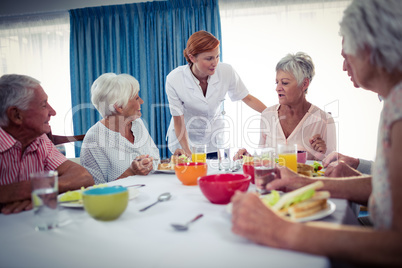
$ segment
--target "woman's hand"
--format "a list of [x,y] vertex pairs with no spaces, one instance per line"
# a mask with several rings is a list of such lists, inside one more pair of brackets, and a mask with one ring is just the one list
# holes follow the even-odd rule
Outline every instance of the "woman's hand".
[[135,175],[148,175],[149,173],[153,168],[153,157],[149,157],[149,155],[142,155],[133,160],[130,166],[130,168],[134,174]]
[[176,149],[174,155],[177,156],[185,155],[186,156],[189,158],[191,158],[191,154],[189,155],[182,149]]
[[309,141],[310,143],[312,148],[316,151],[320,153],[325,154],[327,150],[326,144],[325,142],[320,135],[321,134],[317,134],[310,138]]
[[238,160],[243,158],[243,156],[251,156],[247,151],[245,148],[243,148],[239,150],[235,155],[233,159],[234,160]]

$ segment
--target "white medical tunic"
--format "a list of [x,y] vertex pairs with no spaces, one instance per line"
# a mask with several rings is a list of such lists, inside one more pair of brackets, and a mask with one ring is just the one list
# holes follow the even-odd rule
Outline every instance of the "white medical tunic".
[[[217,152],[216,143],[213,139],[218,131],[224,127],[224,123],[221,119],[220,115],[225,113],[219,108],[225,99],[227,92],[232,102],[233,101],[243,100],[249,93],[239,76],[230,65],[223,63],[218,63],[215,73],[209,77],[206,96],[204,96],[191,71],[189,65],[180,66],[175,69],[167,76],[166,83],[166,91],[172,116],[179,116],[184,115],[184,121],[188,133],[190,146],[197,144],[207,144],[207,152]],[[177,148],[181,148],[180,144],[175,134],[173,117],[171,120],[167,135],[169,150],[173,153]]]

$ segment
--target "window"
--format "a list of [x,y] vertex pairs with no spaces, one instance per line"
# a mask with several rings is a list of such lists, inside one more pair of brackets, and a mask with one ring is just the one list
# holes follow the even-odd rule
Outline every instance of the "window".
[[[362,89],[355,89],[346,73],[342,71],[341,40],[339,33],[339,24],[344,10],[351,1],[314,1],[310,0],[300,1],[251,1],[219,0],[222,30],[222,60],[232,65],[240,76],[252,95],[256,96],[268,107],[278,103],[278,99],[275,90],[275,67],[278,61],[288,53],[305,52],[311,56],[315,65],[316,74],[312,81],[307,97],[308,101],[326,111],[331,113],[337,125],[338,134],[338,151],[347,155],[368,159],[374,159],[376,146],[378,122],[382,105],[375,94]],[[226,114],[235,118],[235,146],[250,148],[258,144],[259,136],[259,115],[242,102],[233,103],[229,99],[225,104]]]
[[[39,80],[42,86],[49,97],[49,102],[56,111],[56,116],[52,118],[50,122],[53,134],[60,135],[72,135],[73,131],[72,125],[71,104],[69,49],[69,39],[70,29],[68,12],[27,16],[9,17],[2,17],[0,21],[0,75],[13,73],[29,75]],[[74,149],[72,144],[66,144],[67,156],[74,157]]]

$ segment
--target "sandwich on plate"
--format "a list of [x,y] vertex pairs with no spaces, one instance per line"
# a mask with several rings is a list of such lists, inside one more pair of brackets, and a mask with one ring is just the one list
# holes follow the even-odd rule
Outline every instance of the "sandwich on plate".
[[300,174],[310,177],[315,177],[324,176],[323,165],[316,161],[311,165],[301,163],[297,163],[297,173]]
[[281,197],[277,191],[272,191],[271,194],[267,195],[262,198],[262,201],[268,206],[279,214],[286,217],[290,218],[292,220],[296,220],[300,218],[308,217],[321,211],[327,209],[327,199],[330,198],[330,193],[327,191],[316,191],[324,186],[322,181],[318,181],[295,190],[291,192],[285,193]]
[[174,170],[175,165],[179,164],[180,163],[186,163],[188,162],[188,158],[184,155],[176,156],[177,155],[172,155],[169,162],[165,163],[160,163],[158,166],[158,170]]

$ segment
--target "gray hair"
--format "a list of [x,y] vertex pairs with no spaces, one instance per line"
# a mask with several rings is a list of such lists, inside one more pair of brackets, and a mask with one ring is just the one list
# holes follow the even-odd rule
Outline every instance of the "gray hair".
[[9,119],[7,115],[7,110],[9,107],[14,106],[22,110],[27,110],[30,103],[34,96],[34,89],[40,85],[39,81],[29,76],[24,75],[12,74],[0,76],[0,126],[3,127],[9,125]]
[[[298,52],[295,54],[288,54],[277,63],[276,68],[276,72],[280,71],[284,71],[292,74],[295,78],[299,86],[301,86],[303,82],[306,78],[311,82],[315,74],[315,68],[312,60],[310,56],[303,52]],[[305,92],[307,92],[307,88],[306,90]]]
[[356,56],[359,51],[365,48],[371,49],[371,63],[376,66],[384,68],[389,72],[396,70],[402,71],[402,0],[354,0],[344,12],[343,18],[340,24],[340,35],[344,37],[344,42],[343,46],[345,53]]
[[100,114],[104,117],[110,116],[115,114],[116,112],[114,105],[121,107],[125,107],[130,99],[136,95],[139,91],[139,84],[137,80],[132,76],[128,74],[121,74],[117,75],[114,73],[105,73],[96,79],[92,85],[91,90],[92,95],[91,100],[93,104]]

